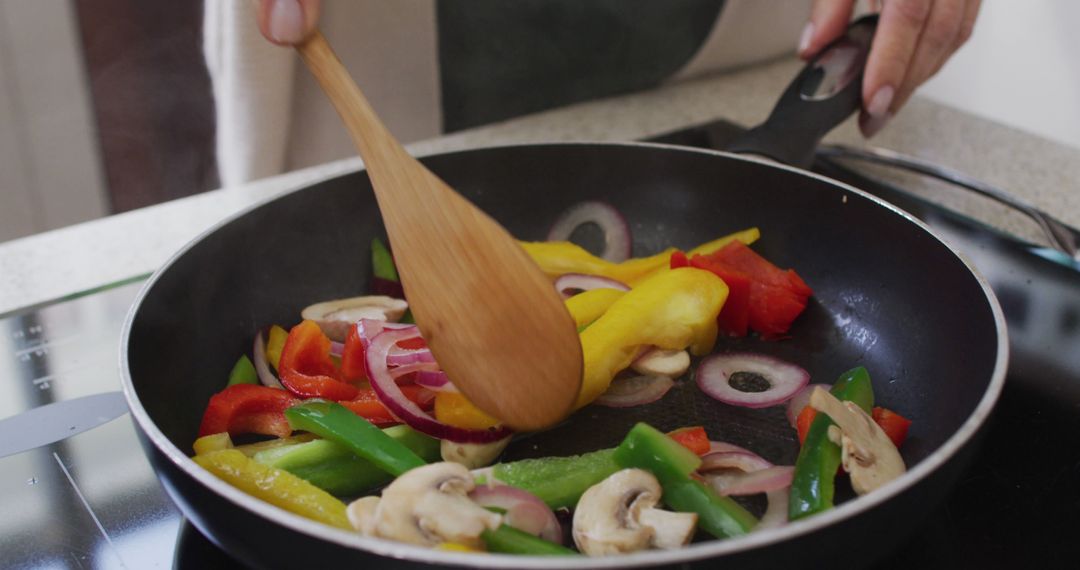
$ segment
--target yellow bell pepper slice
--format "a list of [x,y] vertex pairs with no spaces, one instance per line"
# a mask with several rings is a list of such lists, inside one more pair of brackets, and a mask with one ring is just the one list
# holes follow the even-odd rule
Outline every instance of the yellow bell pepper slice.
[[636,279],[645,276],[669,263],[670,254],[675,251],[673,247],[651,257],[629,259],[621,263],[614,263],[595,256],[579,246],[569,242],[521,242],[522,246],[526,251],[549,277],[554,278],[567,273],[579,273],[602,276],[614,279],[629,285]]
[[612,304],[625,295],[625,291],[613,289],[592,289],[573,296],[566,300],[565,304],[575,322],[576,327],[580,330],[594,321],[604,314]]
[[233,448],[252,458],[256,453],[267,450],[290,445],[309,442],[319,438],[313,434],[309,433],[297,433],[288,437],[268,440],[236,446]]
[[222,449],[193,457],[194,461],[224,481],[252,496],[294,513],[335,527],[352,530],[346,515],[346,505],[335,497],[304,480],[288,472],[260,464],[234,449]]
[[197,439],[193,446],[197,456],[224,449],[236,449],[248,457],[252,457],[259,452],[279,447],[313,441],[317,437],[313,434],[307,433],[300,433],[284,438],[279,438],[247,444],[235,446],[227,432],[205,435]]
[[756,226],[748,229],[733,233],[702,244],[685,253],[689,258],[699,254],[706,255],[717,251],[733,241],[738,240],[746,245],[750,245],[757,241],[760,237],[760,231]]
[[642,345],[653,345],[672,350],[688,348],[696,355],[707,353],[715,342],[717,334],[716,318],[728,296],[728,288],[720,278],[710,272],[693,268],[661,272],[644,281],[613,303],[607,311],[580,334],[584,359],[584,377],[576,408],[583,407],[605,392],[616,374],[630,365]]
[[284,345],[288,335],[288,331],[277,325],[273,325],[269,332],[266,350],[267,359],[276,372],[278,367]]
[[200,437],[194,442],[193,447],[196,455],[203,455],[208,453],[225,449],[232,449],[234,446],[230,436],[227,432],[221,432]]
[[[703,354],[711,349],[716,337],[716,318],[727,296],[727,287],[720,279],[705,271],[667,271],[672,248],[650,257],[633,259],[617,264],[596,257],[574,244],[567,242],[521,242],[522,246],[538,263],[547,275],[554,277],[566,273],[584,273],[604,276],[635,286],[630,293],[613,289],[594,289],[577,294],[565,302],[578,329],[590,324],[581,334],[585,363],[585,376],[577,404],[580,409],[605,391],[616,374],[630,364],[641,345],[656,345],[669,349],[683,349],[690,345],[694,354]],[[435,417],[441,422],[467,429],[485,429],[497,425],[498,421],[477,408],[461,394],[441,392],[435,398]],[[710,241],[689,251],[688,255],[712,253],[734,240],[750,244],[760,237],[758,228],[751,228]],[[611,319],[606,316],[620,307]]]
[[456,392],[436,392],[434,407],[434,414],[436,419],[441,422],[459,428],[475,430],[482,430],[501,424],[499,420],[487,414],[475,406],[461,394]]
[[[669,248],[653,256],[630,259],[621,263],[614,263],[595,256],[579,246],[569,242],[520,242],[526,251],[549,277],[554,278],[567,273],[580,273],[604,276],[632,286],[658,271],[668,267],[671,254],[676,248]],[[698,246],[688,252],[688,256],[710,253],[719,249],[734,240],[738,240],[748,245],[760,238],[760,231],[755,227],[725,236]]]
[[457,552],[480,553],[485,553],[485,551],[476,549],[463,544],[450,542],[444,542],[434,547],[438,550]]

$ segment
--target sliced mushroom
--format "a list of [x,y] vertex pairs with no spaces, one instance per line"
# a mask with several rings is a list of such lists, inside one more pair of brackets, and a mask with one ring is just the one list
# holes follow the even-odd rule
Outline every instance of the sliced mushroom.
[[654,348],[643,354],[631,364],[631,368],[638,373],[644,375],[656,375],[676,378],[683,375],[688,369],[690,365],[690,357],[688,352],[684,350],[669,350]]
[[458,543],[475,549],[483,546],[479,535],[486,529],[495,529],[502,523],[502,517],[481,507],[468,498],[467,494],[475,487],[472,476],[464,466],[455,463],[443,462],[415,468],[400,476],[385,489],[377,503],[368,498],[360,499],[349,506],[350,521],[365,535],[390,539],[425,546],[433,546],[445,542]]
[[697,514],[668,512],[655,508],[661,496],[662,490],[656,478],[645,470],[624,468],[587,490],[578,502],[573,519],[573,538],[580,551],[591,556],[599,556],[633,552],[648,548],[677,548],[683,546],[692,538],[697,519]]
[[375,518],[375,513],[380,500],[378,496],[367,496],[358,499],[349,504],[346,510],[346,514],[349,521],[353,528],[362,534],[369,535],[373,533]]
[[669,511],[655,508],[648,508],[641,511],[638,519],[642,525],[652,528],[654,533],[651,542],[651,547],[659,549],[676,549],[685,546],[693,536],[696,526],[698,516],[694,513],[685,513]]
[[872,418],[855,403],[848,401],[841,401],[825,390],[817,386],[811,394],[809,405],[820,412],[827,414],[836,425],[830,426],[829,438],[841,447],[841,459],[843,467],[849,474],[853,489],[860,495],[867,493],[902,475],[906,469],[903,460],[894,444]]
[[303,319],[315,321],[326,335],[333,341],[345,342],[349,327],[363,318],[396,322],[403,316],[408,307],[407,301],[386,296],[373,295],[326,301],[308,306],[300,313]]
[[476,469],[490,465],[502,452],[507,446],[511,438],[507,437],[493,442],[480,444],[472,443],[456,443],[445,439],[441,440],[441,456],[444,461],[459,463],[469,469]]

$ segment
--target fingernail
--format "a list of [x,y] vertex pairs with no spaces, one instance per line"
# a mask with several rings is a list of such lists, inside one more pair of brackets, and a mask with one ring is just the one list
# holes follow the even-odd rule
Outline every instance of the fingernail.
[[801,34],[798,46],[798,53],[801,55],[805,55],[810,45],[814,31],[814,26],[813,22],[808,22],[805,26]]
[[890,86],[885,86],[878,89],[878,90],[871,99],[865,111],[873,118],[877,118],[884,117],[888,112],[894,96],[894,89]]
[[275,0],[270,8],[269,17],[269,33],[275,41],[283,43],[295,43],[304,40],[304,15],[298,0]]
[[866,138],[870,138],[874,136],[890,121],[893,116],[893,113],[887,111],[881,115],[868,115],[865,120],[860,122],[860,127],[863,134]]

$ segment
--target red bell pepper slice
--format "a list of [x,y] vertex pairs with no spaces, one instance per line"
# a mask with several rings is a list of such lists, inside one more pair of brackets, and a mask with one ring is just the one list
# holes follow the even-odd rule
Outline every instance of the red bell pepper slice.
[[376,397],[372,390],[363,390],[357,398],[339,402],[339,403],[347,408],[357,415],[364,418],[373,424],[380,427],[384,427],[400,423]]
[[796,423],[796,427],[799,441],[801,446],[805,441],[806,437],[810,427],[816,415],[817,411],[813,408],[807,405],[802,410],[797,417]]
[[778,287],[772,287],[755,282],[751,284],[750,299],[749,322],[750,328],[758,332],[767,340],[772,340],[783,338],[789,330],[795,319],[802,313],[806,306],[806,298],[796,296],[789,291]]
[[305,320],[291,329],[284,345],[279,365],[279,373],[282,384],[291,392],[303,398],[317,397],[333,400],[349,400],[354,398],[360,393],[356,387],[339,380],[339,372],[330,356],[331,342],[314,321]]
[[[340,376],[343,381],[352,382],[366,380],[366,366],[365,362],[366,346],[360,336],[359,327],[351,326],[347,335],[341,359]],[[399,341],[396,346],[409,350],[417,350],[427,348],[426,342],[420,337]]]
[[349,329],[341,358],[341,363],[340,374],[342,379],[349,382],[360,381],[366,379],[366,367],[365,360],[366,350],[356,326],[350,326]]
[[812,291],[793,270],[782,270],[740,242],[732,242],[719,250],[707,255],[699,255],[690,260],[692,265],[714,272],[728,283],[731,291],[725,309],[732,303],[732,312],[725,316],[725,331],[735,335],[746,329],[742,328],[742,284],[738,282],[740,277],[749,280],[749,291],[747,295],[746,324],[767,339],[781,338],[789,330],[792,323],[805,308]]
[[[351,400],[339,402],[344,406],[375,425],[382,427],[400,423],[378,399],[373,389],[360,390],[358,397]],[[401,385],[400,388],[406,397],[425,410],[430,410],[434,401],[434,393],[425,388],[415,385]]]
[[230,435],[250,433],[283,437],[289,436],[292,430],[282,412],[300,401],[287,391],[256,384],[238,384],[228,387],[211,397],[203,416],[199,430],[199,437],[228,431]]
[[416,350],[428,348],[425,340],[421,337],[414,337],[398,341],[396,344],[399,348],[410,350]]
[[[912,421],[888,409],[880,407],[873,407],[871,415],[872,419],[879,425],[895,446],[899,448],[906,439],[907,433]],[[814,408],[806,405],[797,418],[796,427],[800,444],[802,444],[817,412]]]
[[718,316],[718,328],[719,332],[736,337],[746,336],[749,330],[751,309],[750,301],[751,293],[751,281],[747,278],[734,273],[727,273],[720,276],[728,286],[729,294],[724,306]]
[[728,287],[729,291],[728,296],[718,316],[717,322],[720,333],[735,337],[747,336],[750,320],[751,298],[751,290],[752,282],[749,276],[728,267],[705,256],[696,255],[689,261],[691,266],[710,271],[722,279]]
[[740,241],[733,241],[721,249],[706,256],[749,276],[755,281],[767,285],[786,289],[799,296],[810,297],[813,293],[809,286],[792,269],[784,270],[779,268]]
[[710,452],[711,445],[706,432],[703,426],[694,426],[676,429],[666,435],[697,455],[702,456]]
[[880,407],[874,407],[871,414],[873,419],[882,429],[898,449],[905,440],[912,421],[888,409]]
[[670,269],[677,269],[691,266],[687,256],[684,252],[677,250],[671,254],[669,262]]

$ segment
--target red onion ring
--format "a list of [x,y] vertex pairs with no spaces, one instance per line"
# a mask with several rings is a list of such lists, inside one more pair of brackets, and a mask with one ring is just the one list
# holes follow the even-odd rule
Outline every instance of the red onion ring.
[[712,470],[738,470],[742,473],[721,472],[716,474],[706,474],[707,481],[718,493],[735,495],[731,489],[739,490],[738,486],[745,483],[744,479],[754,474],[766,472],[773,469],[790,470],[790,476],[783,475],[783,471],[769,473],[776,476],[769,482],[771,487],[785,481],[784,485],[765,490],[767,499],[767,507],[755,530],[759,530],[781,526],[788,522],[788,510],[789,490],[795,467],[788,466],[776,467],[756,454],[733,444],[711,441],[710,446],[711,451],[703,457],[699,472],[706,472]]
[[563,538],[562,529],[554,512],[542,501],[534,495],[521,489],[504,485],[482,485],[475,488],[469,495],[474,502],[483,507],[494,507],[505,511],[504,520],[506,524],[556,544],[561,544]]
[[256,335],[253,348],[253,363],[261,384],[268,387],[281,389],[285,389],[269,366],[266,354],[266,344],[261,329]]
[[730,443],[718,441],[710,441],[710,450],[707,454],[717,453],[718,452],[739,452],[753,455],[757,455],[747,449]]
[[560,276],[555,280],[554,285],[557,291],[561,294],[564,299],[568,298],[574,295],[574,291],[584,291],[596,289],[612,289],[624,291],[629,291],[630,287],[622,282],[602,276],[577,273],[567,273]]
[[415,401],[419,406],[428,407],[434,400],[436,396],[435,392],[428,389],[418,390],[415,395]]
[[754,453],[743,451],[730,451],[726,452],[711,452],[702,457],[702,463],[698,470],[700,472],[706,472],[724,469],[735,469],[747,473],[770,468],[774,465]]
[[435,363],[435,360],[429,349],[405,349],[395,346],[391,348],[387,358],[388,365],[397,366],[421,363]]
[[609,387],[601,396],[594,400],[594,403],[602,406],[620,408],[631,407],[650,403],[660,399],[674,386],[674,382],[671,378],[664,376],[634,376],[632,377],[613,380]]
[[[365,351],[370,344],[370,339],[385,329],[402,330],[417,328],[415,324],[403,323],[396,323],[375,319],[365,319],[358,320],[353,326],[357,327],[358,336]],[[394,345],[393,349],[404,350],[409,350]],[[365,335],[365,322],[370,332]],[[420,336],[418,330],[416,336]]]
[[794,472],[794,466],[774,466],[745,473],[719,491],[721,495],[730,496],[749,495],[774,491],[788,488],[791,484]]
[[766,492],[767,502],[767,509],[753,530],[762,530],[770,528],[774,528],[785,525],[788,521],[789,505],[789,488],[785,488],[772,491]]
[[423,370],[416,373],[414,383],[421,386],[435,392],[459,392],[443,371],[433,371]]
[[339,357],[343,356],[345,344],[335,341],[331,341],[330,355]]
[[[388,329],[399,330],[408,330],[415,329],[417,325],[404,323],[395,323],[374,319],[362,319],[351,326],[356,327],[358,337],[365,354],[370,346],[372,339],[383,331]],[[391,352],[396,351],[410,350],[393,345],[390,350]],[[418,328],[417,330],[417,336],[419,336]]]
[[361,338],[367,345],[365,362],[369,381],[379,401],[383,403],[392,414],[414,429],[430,436],[459,443],[486,443],[505,438],[511,434],[510,430],[503,426],[484,430],[472,430],[460,428],[440,422],[425,412],[403,394],[391,374],[386,362],[390,347],[400,341],[420,336],[417,327],[399,328],[384,327],[385,323],[379,321],[364,319],[357,325]]
[[595,223],[602,230],[604,237],[604,248],[599,257],[617,263],[627,260],[631,256],[632,242],[629,224],[619,211],[613,205],[599,201],[586,201],[577,204],[564,211],[556,220],[547,236],[547,241],[568,241],[574,230],[579,226],[586,223]]
[[831,389],[830,385],[819,383],[809,384],[796,393],[788,402],[786,410],[787,419],[792,427],[796,427],[798,417],[809,401],[810,395],[815,387],[821,387],[826,390]]
[[409,374],[427,371],[434,372],[439,372],[438,364],[434,363],[421,362],[388,369],[390,376],[396,381]]
[[[772,357],[749,353],[730,353],[709,356],[700,363],[696,376],[696,381],[701,390],[716,400],[733,405],[752,408],[762,408],[777,405],[789,399],[809,383],[810,374],[800,367]],[[730,380],[733,375],[740,372],[756,373],[771,385],[767,390],[760,392],[743,392],[731,386]]]
[[[712,487],[718,492],[737,481],[742,474],[769,468],[774,465],[752,452],[730,444],[720,444],[719,446],[729,448],[723,451],[710,452],[703,456],[698,472],[704,474]],[[712,442],[709,448],[714,448],[717,444]]]

